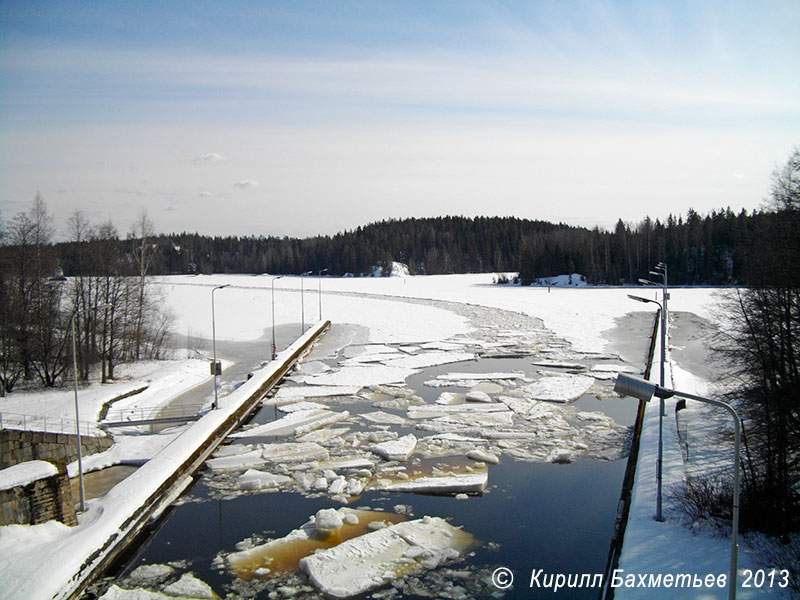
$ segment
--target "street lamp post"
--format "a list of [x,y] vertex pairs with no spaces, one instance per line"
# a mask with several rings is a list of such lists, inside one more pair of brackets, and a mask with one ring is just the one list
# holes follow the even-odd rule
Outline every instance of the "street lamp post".
[[318,283],[319,287],[318,291],[319,303],[319,320],[322,321],[322,307],[321,284],[321,278],[322,274],[328,271],[328,267],[319,271],[318,276]]
[[301,335],[305,332],[304,319],[304,278],[308,275],[312,273],[312,271],[308,271],[301,274],[301,331]]
[[[79,409],[78,387],[76,339],[75,320],[78,312],[76,309],[72,314],[70,323],[72,342],[72,352],[73,372],[74,392],[77,450],[78,471],[80,498],[80,511],[85,513],[85,492],[83,479],[82,462],[82,454]],[[112,306],[108,303],[103,303],[94,308],[98,310]]]
[[[657,475],[657,502],[656,521],[663,521],[662,510],[662,467],[663,445],[663,427],[664,405],[664,399],[661,397],[659,408],[659,432],[658,453],[656,473]],[[666,346],[664,312],[663,306],[658,301],[642,297],[628,294],[629,298],[642,303],[653,303],[659,306],[661,314],[661,320],[660,343],[661,348],[660,365],[660,384],[663,388],[665,379],[665,362]]]
[[231,284],[225,284],[214,287],[212,290],[211,296],[212,304],[212,338],[213,360],[214,388],[214,402],[212,409],[218,409],[218,391],[219,375],[221,374],[221,370],[218,366],[216,354],[215,335],[215,315],[214,292],[229,286]]
[[276,280],[281,278],[284,276],[277,276],[272,278],[271,283],[272,294],[271,295],[272,317],[272,348],[271,357],[274,361],[276,357],[277,349],[275,335],[275,304],[274,289],[275,291],[274,283]]
[[80,508],[81,512],[85,512],[85,494],[82,470],[82,457],[81,438],[79,414],[78,385],[77,368],[75,326],[75,318],[77,314],[77,310],[72,314],[71,321],[72,351],[73,369],[74,393],[76,422],[77,452],[80,498]]
[[736,596],[738,558],[739,497],[740,493],[740,462],[741,426],[739,417],[734,408],[724,402],[666,388],[651,383],[641,379],[623,374],[618,374],[614,389],[620,395],[633,397],[648,402],[654,395],[662,400],[673,396],[677,396],[709,404],[723,408],[728,411],[733,418],[735,427],[735,449],[733,503],[732,524],[732,535],[729,580],[729,599],[734,600]]

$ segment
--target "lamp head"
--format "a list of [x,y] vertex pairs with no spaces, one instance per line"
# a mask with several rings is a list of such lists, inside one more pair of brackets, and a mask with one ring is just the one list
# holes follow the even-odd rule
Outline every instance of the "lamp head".
[[640,302],[644,303],[648,303],[652,302],[651,300],[638,296],[630,294],[626,295],[631,299]]
[[614,388],[614,391],[623,396],[628,396],[636,398],[640,400],[649,401],[653,396],[655,392],[656,386],[644,380],[623,374],[618,374]]

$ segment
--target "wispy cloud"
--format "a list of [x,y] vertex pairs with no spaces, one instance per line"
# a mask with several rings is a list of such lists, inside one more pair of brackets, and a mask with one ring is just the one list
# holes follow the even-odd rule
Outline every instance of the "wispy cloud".
[[204,153],[194,158],[192,162],[195,164],[207,164],[220,162],[225,160],[223,156],[217,153]]
[[243,180],[235,182],[234,186],[241,190],[247,190],[256,188],[260,187],[260,183],[258,181],[247,179],[248,180]]

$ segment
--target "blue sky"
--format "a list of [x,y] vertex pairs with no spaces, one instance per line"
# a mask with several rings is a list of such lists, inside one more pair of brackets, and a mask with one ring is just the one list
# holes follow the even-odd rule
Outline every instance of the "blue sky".
[[619,217],[631,222],[694,210],[757,208],[767,195],[770,175],[800,141],[800,4],[793,0],[757,2],[293,2],[0,2],[0,218],[8,220],[41,192],[62,228],[71,212],[82,209],[95,222],[110,220],[126,232],[140,209],[145,207],[158,230],[247,235],[328,235],[378,219],[455,214],[509,215],[610,228]]

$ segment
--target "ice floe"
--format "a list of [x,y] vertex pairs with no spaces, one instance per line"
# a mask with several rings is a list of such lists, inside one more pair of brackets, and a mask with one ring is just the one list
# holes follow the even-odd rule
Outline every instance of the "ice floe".
[[244,474],[240,475],[238,480],[240,489],[245,490],[255,490],[276,488],[293,480],[285,475],[278,475],[253,469],[249,469]]
[[280,387],[275,395],[263,402],[264,405],[276,405],[287,404],[301,401],[308,398],[331,397],[352,396],[358,393],[363,386],[357,385],[333,385],[329,386],[321,385],[314,385],[284,386]]
[[568,402],[584,395],[595,382],[593,377],[581,375],[556,375],[554,376],[545,376],[528,385],[524,388],[526,393],[530,394],[534,398],[538,400],[544,400],[554,402]]
[[466,401],[468,402],[491,403],[492,401],[491,397],[484,391],[474,389],[469,391],[466,395]]
[[326,551],[315,553],[300,560],[300,567],[309,577],[316,587],[326,594],[338,598],[347,598],[387,584],[405,575],[431,569],[447,561],[457,558],[474,544],[473,537],[437,517],[427,517],[420,519],[396,524],[347,541]]
[[401,416],[383,411],[376,411],[368,413],[364,413],[359,416],[373,423],[389,425],[402,425],[406,424],[407,420]]
[[476,473],[450,473],[438,476],[434,475],[395,480],[380,478],[374,485],[370,486],[370,490],[439,495],[455,495],[460,493],[473,494],[482,494],[488,484],[488,471],[483,471]]
[[374,453],[390,461],[406,461],[413,453],[416,447],[417,439],[414,434],[408,434],[398,439],[374,444],[369,449]]
[[333,386],[355,386],[364,387],[375,385],[404,382],[406,378],[417,371],[412,368],[377,365],[371,366],[362,365],[343,367],[337,371],[305,378],[308,385]]
[[385,365],[394,367],[411,368],[415,369],[424,368],[446,364],[473,360],[477,357],[474,353],[462,352],[428,352],[414,355],[406,355],[399,358],[394,358],[384,361]]
[[296,570],[302,558],[315,552],[331,548],[347,540],[365,535],[369,530],[369,525],[376,522],[397,523],[405,520],[404,515],[375,511],[357,510],[344,507],[337,509],[321,509],[303,525],[280,538],[256,545],[241,544],[244,548],[230,554],[220,560],[236,573],[241,579],[266,578]]
[[300,410],[292,412],[286,416],[269,423],[242,430],[230,435],[231,438],[243,438],[267,436],[283,436],[294,435],[298,436],[331,424],[347,419],[349,415],[349,411],[337,412],[321,409],[312,409],[310,410]]

